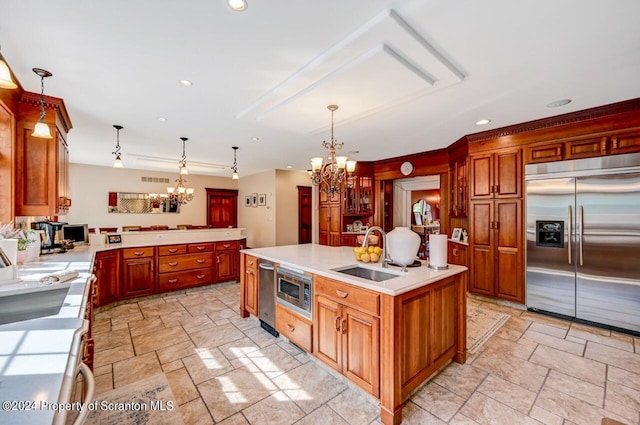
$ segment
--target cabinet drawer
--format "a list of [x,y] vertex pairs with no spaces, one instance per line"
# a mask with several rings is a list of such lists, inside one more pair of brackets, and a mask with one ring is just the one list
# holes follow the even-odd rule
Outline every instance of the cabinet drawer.
[[181,245],[174,245],[162,246],[158,247],[158,252],[159,256],[165,256],[170,255],[183,254],[187,253],[187,246],[183,244],[179,244]]
[[311,322],[301,317],[282,306],[276,303],[276,330],[291,341],[308,352],[312,352],[312,326]]
[[205,268],[203,269],[191,270],[187,271],[159,274],[159,291],[165,291],[172,290],[213,283],[213,273],[211,268]]
[[212,252],[213,250],[213,243],[198,243],[196,244],[189,244],[188,247],[188,252],[190,253],[207,252]]
[[127,248],[123,249],[123,258],[126,259],[139,258],[148,257],[152,257],[154,254],[154,247],[141,247],[137,248]]
[[213,265],[213,259],[212,254],[208,253],[203,254],[185,254],[173,257],[163,257],[159,259],[159,273],[163,273],[210,267]]
[[376,293],[341,282],[332,280],[319,276],[315,276],[314,281],[314,290],[315,294],[319,294],[327,296],[337,301],[342,304],[348,305],[368,312],[375,315],[379,315],[380,305],[380,295]]
[[248,269],[257,269],[258,265],[258,261],[257,258],[252,256],[246,255],[245,258],[245,267]]
[[238,249],[239,243],[238,245],[238,241],[223,241],[219,242],[216,242],[215,245],[215,250],[217,250]]

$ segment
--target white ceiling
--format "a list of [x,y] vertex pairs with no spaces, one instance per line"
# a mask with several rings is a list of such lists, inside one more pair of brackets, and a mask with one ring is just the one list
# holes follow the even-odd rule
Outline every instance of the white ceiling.
[[[234,146],[238,146],[238,171],[241,176],[276,168],[308,169],[311,156],[325,156],[321,141],[329,139],[330,113],[325,106],[334,103],[341,107],[335,112],[335,135],[351,159],[376,160],[446,147],[463,135],[628,99],[640,97],[640,0],[532,0],[249,0],[248,10],[236,13],[222,0],[120,0],[102,1],[0,0],[0,43],[3,54],[24,88],[39,93],[40,83],[32,67],[46,68],[54,76],[45,80],[45,94],[63,98],[74,126],[68,137],[71,162],[111,166],[116,135],[113,123],[125,126],[120,135],[126,168],[176,171],[181,151],[180,136],[188,137],[187,158],[191,172],[230,177]],[[568,97],[574,102],[559,108],[546,108],[547,103]],[[492,123],[478,128],[474,122],[486,117]],[[192,88],[179,85],[181,78],[194,82]]]

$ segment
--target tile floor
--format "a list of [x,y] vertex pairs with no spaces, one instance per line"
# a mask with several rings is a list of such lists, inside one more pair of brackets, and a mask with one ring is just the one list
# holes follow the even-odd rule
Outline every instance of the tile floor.
[[[379,409],[373,399],[327,370],[294,346],[265,332],[255,318],[241,319],[238,314],[239,284],[228,284],[182,293],[176,293],[104,309],[94,316],[96,399],[104,392],[164,372],[167,377],[186,424],[346,424],[379,424]],[[412,396],[403,411],[403,424],[502,424],[597,425],[605,415],[628,424],[640,425],[640,338],[556,319],[483,301],[486,307],[509,313],[511,318],[488,342],[463,365],[452,363]]]

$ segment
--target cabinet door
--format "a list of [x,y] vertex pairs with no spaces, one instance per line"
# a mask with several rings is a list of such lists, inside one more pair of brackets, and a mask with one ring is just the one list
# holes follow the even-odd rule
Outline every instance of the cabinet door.
[[455,217],[467,217],[467,203],[466,199],[467,195],[467,164],[466,159],[463,159],[450,163],[449,177],[450,179],[450,216]]
[[554,142],[552,143],[548,143],[532,145],[525,147],[525,160],[527,164],[531,164],[547,162],[559,161],[563,159],[563,152],[564,142]]
[[628,133],[611,136],[611,154],[618,154],[640,152],[640,131],[637,131]]
[[375,397],[379,397],[379,320],[380,319],[343,305],[340,320],[339,333],[343,336],[342,344],[343,374]]
[[341,371],[342,366],[341,361],[341,335],[338,331],[340,328],[340,305],[336,302],[322,296],[316,296],[314,316],[314,341],[313,345],[315,356],[336,370]]
[[247,311],[257,317],[259,316],[259,311],[258,296],[259,292],[258,279],[258,273],[256,268],[247,267],[245,271],[245,307]]
[[496,293],[498,297],[522,303],[524,302],[523,262],[522,231],[522,200],[517,200],[495,201],[495,256],[496,260],[495,271]]
[[464,266],[468,267],[468,246],[449,241],[448,244],[448,263]]
[[344,246],[349,246],[353,247],[357,246],[357,236],[355,235],[344,235],[344,233],[341,237],[341,245]]
[[97,279],[97,292],[98,296],[97,305],[101,306],[121,299],[120,290],[120,250],[110,250],[96,253],[94,268],[94,273]]
[[502,198],[520,197],[522,192],[522,172],[521,149],[515,150],[506,150],[495,154],[495,163],[493,189],[495,197]]
[[340,238],[341,236],[341,217],[340,204],[339,203],[335,204],[329,204],[329,213],[330,217],[329,226],[329,236],[328,245],[333,246],[340,246],[341,242]]
[[471,198],[476,199],[491,198],[493,195],[493,154],[483,154],[470,157],[470,169],[471,167],[470,181],[471,189],[470,194]]
[[607,136],[602,136],[600,137],[591,137],[568,141],[566,143],[565,159],[575,159],[595,157],[605,155],[607,155]]
[[225,282],[235,280],[237,275],[237,267],[239,254],[237,250],[231,249],[225,250],[218,250],[215,252],[216,262],[215,266],[216,272],[216,282]]
[[493,270],[494,261],[493,252],[493,201],[478,201],[470,203],[470,229],[471,233],[470,258],[469,289],[473,292],[485,295],[494,296],[495,292],[493,282],[494,273]]
[[155,274],[154,263],[155,259],[151,256],[146,258],[130,259],[124,260],[123,278],[123,297],[125,298],[151,294],[155,288]]

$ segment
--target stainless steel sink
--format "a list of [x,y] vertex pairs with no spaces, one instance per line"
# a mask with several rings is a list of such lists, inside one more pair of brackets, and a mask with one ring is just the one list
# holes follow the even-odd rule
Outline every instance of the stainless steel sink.
[[56,285],[54,286],[48,286],[35,289],[25,290],[0,291],[0,325],[10,323],[54,315],[58,314],[68,293],[70,285]]
[[401,276],[399,275],[390,273],[379,270],[361,267],[357,265],[349,266],[343,268],[335,269],[333,270],[335,271],[357,277],[378,282],[387,280]]

